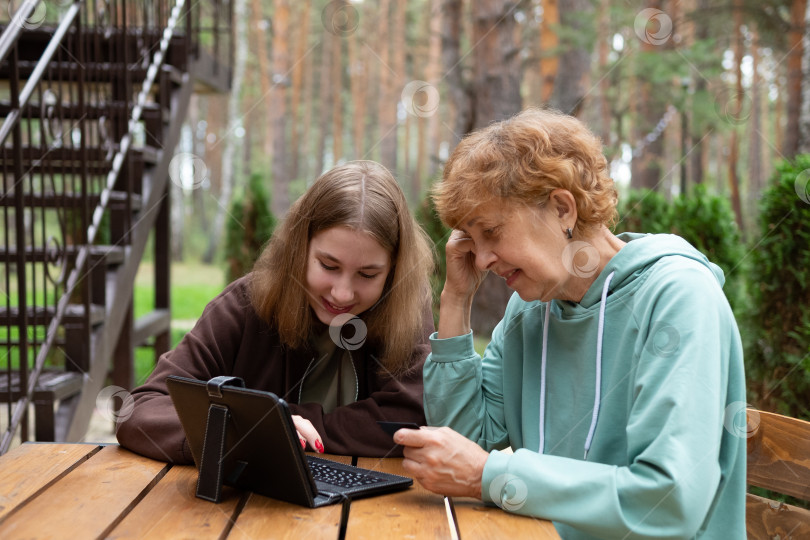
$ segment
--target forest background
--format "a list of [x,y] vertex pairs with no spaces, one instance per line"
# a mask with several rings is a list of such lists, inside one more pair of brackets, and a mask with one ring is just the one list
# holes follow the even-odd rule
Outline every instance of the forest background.
[[[564,0],[362,0],[233,0],[235,43],[232,94],[195,96],[170,172],[173,180],[172,251],[175,262],[221,265],[231,280],[247,271],[279,218],[321,172],[350,159],[373,159],[392,169],[418,217],[437,244],[436,291],[443,281],[443,244],[448,232],[435,217],[426,192],[440,175],[443,162],[464,134],[532,106],[555,108],[579,117],[600,137],[621,197],[618,230],[680,233],[726,271],[726,292],[744,337],[750,405],[810,419],[810,155],[810,70],[810,11],[806,0]],[[475,300],[473,330],[485,336],[501,316],[509,292],[500,280],[487,280]],[[677,346],[665,332],[661,347]]]

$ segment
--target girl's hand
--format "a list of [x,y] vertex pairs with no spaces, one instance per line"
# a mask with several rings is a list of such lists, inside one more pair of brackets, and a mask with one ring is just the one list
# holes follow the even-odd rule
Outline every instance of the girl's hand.
[[302,447],[305,448],[308,442],[310,447],[320,453],[324,452],[323,444],[320,436],[310,421],[299,415],[291,415]]

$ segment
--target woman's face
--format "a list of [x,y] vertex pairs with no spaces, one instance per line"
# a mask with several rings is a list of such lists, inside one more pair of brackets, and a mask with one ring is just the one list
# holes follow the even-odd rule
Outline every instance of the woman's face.
[[357,316],[372,306],[380,299],[391,266],[390,253],[377,242],[369,233],[340,226],[321,231],[313,236],[309,244],[306,277],[306,286],[309,304],[319,320],[328,325],[338,315],[349,313]]
[[571,289],[572,276],[563,261],[563,254],[568,241],[552,204],[541,207],[511,202],[495,201],[479,206],[459,228],[471,237],[474,244],[475,264],[479,269],[492,271],[506,280],[507,286],[516,291],[524,301],[536,300],[547,301],[554,299],[574,299]]

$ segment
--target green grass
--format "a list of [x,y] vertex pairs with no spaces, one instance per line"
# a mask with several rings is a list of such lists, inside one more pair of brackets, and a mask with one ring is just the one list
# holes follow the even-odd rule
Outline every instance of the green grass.
[[[222,291],[225,285],[224,272],[218,267],[199,264],[173,264],[171,271],[171,303],[172,325],[170,342],[171,348],[175,347],[198,319],[207,304]],[[134,286],[134,310],[136,319],[154,309],[154,265],[144,261],[139,269]],[[135,350],[135,372],[137,385],[142,383],[154,368],[155,362],[153,349],[149,347],[140,347]],[[13,368],[19,366],[19,352],[15,346],[0,353],[0,369],[5,369],[10,359]],[[41,341],[44,337],[45,327],[31,327],[29,331],[29,339]],[[4,326],[0,331],[0,340],[8,340],[10,331]],[[33,362],[37,348],[33,347],[29,349],[29,363]],[[11,339],[18,338],[19,329],[11,327],[10,332]]]
[[[135,384],[138,385],[142,384],[154,369],[156,360],[152,347],[139,347],[135,349],[134,357],[135,369]],[[171,336],[170,340],[172,349],[180,342],[187,332],[186,329],[173,329],[171,331]]]
[[[176,263],[172,265],[170,285],[171,289],[171,308],[173,320],[186,320],[199,318],[205,306],[225,288],[224,273],[219,267],[197,264],[186,264]],[[154,269],[152,263],[142,263],[135,280],[134,301],[134,309],[136,318],[154,309]]]
[[[195,321],[199,318],[207,304],[225,288],[224,273],[219,267],[189,263],[174,263],[171,272],[171,303],[172,325],[170,345],[173,349],[192,327]],[[134,310],[136,318],[149,312],[154,308],[154,266],[150,263],[142,263],[135,280],[134,295]],[[135,366],[136,384],[141,384],[154,369],[155,361],[153,349],[148,347],[142,347],[135,350]]]
[[483,337],[475,336],[475,334],[473,338],[474,340],[474,347],[476,351],[479,355],[483,356],[485,350],[491,339],[487,336]]

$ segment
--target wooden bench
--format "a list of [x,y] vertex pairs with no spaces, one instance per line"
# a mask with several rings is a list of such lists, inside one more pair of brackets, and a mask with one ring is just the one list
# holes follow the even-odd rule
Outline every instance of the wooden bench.
[[[810,422],[762,411],[747,409],[748,450],[747,479],[749,486],[756,486],[810,502]],[[810,510],[761,497],[748,493],[746,504],[746,526],[748,539],[789,539],[810,538]]]

